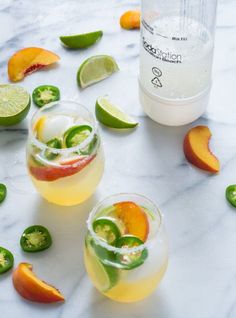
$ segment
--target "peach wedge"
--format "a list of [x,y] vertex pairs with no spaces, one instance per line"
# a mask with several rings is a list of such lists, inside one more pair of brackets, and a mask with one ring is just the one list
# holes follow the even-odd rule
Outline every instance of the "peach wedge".
[[18,51],[9,59],[8,64],[8,76],[11,81],[16,82],[22,80],[25,76],[34,72],[44,67],[54,63],[58,61],[60,57],[54,53],[49,51],[42,48],[34,47],[28,47],[30,48],[25,48]]
[[120,18],[120,26],[124,29],[128,30],[135,29],[139,29],[140,27],[140,11],[138,10],[132,10],[125,12]]
[[13,284],[17,292],[24,298],[31,301],[43,303],[51,303],[63,301],[65,300],[62,294],[54,287],[48,284],[36,277],[36,276],[32,271],[32,265],[28,263],[20,263],[13,273]]
[[207,171],[211,173],[215,173],[219,172],[220,168],[220,164],[218,159],[213,155],[209,148],[209,143],[211,136],[211,132],[207,126],[196,126],[189,131],[185,137],[183,146],[186,159],[191,163],[197,167],[203,170]]

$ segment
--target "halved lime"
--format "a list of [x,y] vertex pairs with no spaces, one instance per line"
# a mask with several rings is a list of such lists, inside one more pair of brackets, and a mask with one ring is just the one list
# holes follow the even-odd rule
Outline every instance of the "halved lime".
[[99,97],[96,102],[95,111],[97,120],[101,123],[108,127],[122,129],[133,128],[137,126],[139,124],[135,120],[126,114],[120,109],[116,106],[110,103],[109,99],[105,97]]
[[86,48],[94,44],[102,37],[103,33],[100,29],[99,31],[96,31],[88,33],[74,35],[66,36],[60,36],[60,39],[63,44],[69,48],[76,49],[81,49]]
[[19,86],[10,84],[0,85],[0,125],[7,126],[14,125],[20,122],[25,118],[28,113],[30,106],[30,96],[27,91],[23,88]]
[[114,268],[114,267],[103,264],[99,259],[90,243],[91,242],[87,242],[87,246],[85,252],[87,257],[86,258],[86,266],[90,277],[94,284],[96,288],[102,292],[106,292],[110,289],[116,285],[119,279],[119,273],[118,269]]
[[108,77],[115,72],[119,70],[118,66],[116,62],[113,57],[106,55],[97,55],[89,58],[83,62],[79,68],[77,75],[77,79],[78,85],[82,88],[84,88],[88,86],[98,82]]

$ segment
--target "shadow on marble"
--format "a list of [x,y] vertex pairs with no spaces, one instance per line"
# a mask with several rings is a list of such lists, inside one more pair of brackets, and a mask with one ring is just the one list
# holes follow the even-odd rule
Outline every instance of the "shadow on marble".
[[9,279],[11,279],[12,274],[12,270],[10,270],[6,272],[1,274],[1,282],[3,285],[4,281],[9,281]]
[[[152,150],[160,149],[159,153],[159,157],[163,158],[163,162],[171,161],[175,160],[175,158],[179,160],[181,158],[182,165],[185,161],[187,163],[184,157],[183,148],[183,141],[186,134],[192,126],[203,125],[208,125],[208,120],[204,118],[201,118],[197,121],[191,124],[175,127],[165,126],[157,123],[151,119],[147,118],[143,123],[144,129],[147,136],[147,141],[150,145]],[[174,162],[172,162],[172,166],[176,166]]]
[[[98,201],[97,194],[95,193],[86,201],[82,204],[70,207],[66,207],[60,206],[50,203],[45,200],[41,198],[38,199],[38,205],[35,211],[33,219],[34,224],[41,224],[47,226],[51,231],[54,237],[54,241],[53,248],[55,253],[61,253],[61,251],[66,251],[66,259],[75,261],[75,257],[79,261],[82,257],[81,253],[80,253],[83,249],[84,238],[86,231],[86,221],[90,212],[95,205]],[[67,264],[69,272],[70,263],[68,260]],[[75,247],[79,250],[76,254]]]
[[[127,318],[134,317],[163,318],[163,317],[167,318],[171,317],[171,308],[169,303],[168,305],[168,298],[161,285],[154,293],[147,298],[141,301],[133,303],[121,303],[113,301],[107,298],[94,289],[91,292],[90,305],[89,303],[90,313],[85,317],[92,318],[96,317],[111,318],[121,318],[119,317]],[[83,313],[81,313],[79,317],[83,317]]]
[[[42,313],[40,314],[42,315],[47,314],[55,312],[56,309],[58,313],[59,312],[63,309],[63,303],[57,303],[47,304],[39,303],[28,301],[24,299],[17,295],[19,299],[18,300],[18,305],[20,309],[22,305],[24,309],[26,305],[28,311],[33,310],[37,312],[36,310],[37,310]],[[11,317],[13,317],[12,315]],[[21,318],[21,316],[19,317]]]

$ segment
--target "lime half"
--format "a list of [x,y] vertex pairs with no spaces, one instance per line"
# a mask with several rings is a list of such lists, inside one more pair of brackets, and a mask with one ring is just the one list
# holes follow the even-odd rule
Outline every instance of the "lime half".
[[7,126],[14,125],[22,121],[26,116],[29,110],[30,106],[30,96],[27,91],[23,88],[19,86],[10,84],[6,84],[4,85],[0,85],[0,125]]
[[116,285],[119,279],[119,273],[118,269],[114,268],[114,267],[103,264],[99,259],[90,243],[91,242],[87,242],[87,246],[85,249],[86,256],[85,261],[86,267],[89,275],[92,281],[97,289],[102,292],[106,292],[110,289]]
[[81,65],[78,71],[77,75],[77,79],[78,85],[82,88],[84,88],[88,86],[98,82],[108,77],[113,73],[119,70],[118,66],[116,62],[113,58],[113,57],[106,55],[96,55],[98,56],[93,56],[84,61]]
[[88,33],[75,35],[65,36],[60,36],[60,39],[61,41],[66,47],[74,49],[81,49],[86,48],[94,44],[102,37],[103,33],[101,30],[97,31]]
[[135,120],[126,114],[120,109],[116,106],[110,103],[109,99],[105,97],[99,97],[96,102],[95,111],[97,120],[104,125],[112,128],[123,129],[133,128],[137,126],[138,124]]

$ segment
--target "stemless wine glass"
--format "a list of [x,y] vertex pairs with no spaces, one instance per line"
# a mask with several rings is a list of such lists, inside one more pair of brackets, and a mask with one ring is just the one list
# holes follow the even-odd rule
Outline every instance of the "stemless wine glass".
[[104,168],[104,156],[100,138],[95,121],[91,113],[83,106],[75,102],[69,101],[61,101],[48,104],[37,111],[32,118],[30,126],[27,147],[27,165],[30,177],[39,193],[48,201],[60,205],[69,206],[78,204],[84,201],[92,195],[96,188],[102,176]]
[[118,194],[107,198],[94,207],[87,221],[87,231],[85,239],[84,255],[85,267],[90,278],[95,287],[102,293],[113,300],[121,302],[132,302],[142,300],[153,292],[161,280],[166,270],[168,262],[168,246],[167,239],[163,222],[163,216],[153,202],[141,195],[128,193],[126,194]]

